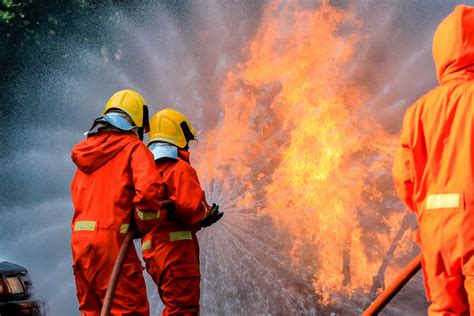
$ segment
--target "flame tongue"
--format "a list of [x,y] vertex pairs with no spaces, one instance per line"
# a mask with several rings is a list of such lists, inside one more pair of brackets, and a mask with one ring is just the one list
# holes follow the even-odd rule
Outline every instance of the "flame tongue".
[[316,9],[305,9],[292,2],[286,4],[274,1],[265,10],[260,28],[246,51],[248,58],[227,76],[222,96],[224,115],[219,126],[209,132],[203,141],[207,156],[214,157],[213,164],[200,160],[198,168],[205,177],[221,184],[238,208],[257,208],[260,213],[269,215],[280,228],[287,231],[293,243],[290,255],[295,266],[311,264],[314,271],[314,288],[323,298],[324,303],[330,303],[334,294],[353,295],[357,290],[368,291],[379,268],[381,260],[390,243],[390,238],[398,227],[401,214],[383,209],[389,199],[394,199],[389,172],[394,140],[366,114],[363,105],[370,97],[349,84],[348,71],[355,47],[361,36],[343,30],[358,23],[349,11],[341,11],[325,3]]

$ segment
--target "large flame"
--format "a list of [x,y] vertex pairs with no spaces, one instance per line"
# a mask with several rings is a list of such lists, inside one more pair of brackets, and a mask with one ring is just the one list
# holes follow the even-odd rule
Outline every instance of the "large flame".
[[[228,73],[221,96],[222,116],[219,125],[208,133],[201,142],[206,158],[199,162],[198,169],[204,178],[225,193],[224,203],[238,210],[249,210],[270,216],[279,228],[288,232],[292,244],[290,254],[294,266],[312,266],[314,287],[324,303],[334,302],[336,295],[353,296],[357,292],[368,292],[374,284],[373,276],[377,275],[383,258],[388,250],[399,227],[403,214],[391,187],[390,168],[395,140],[379,126],[363,106],[372,98],[350,83],[351,64],[357,44],[364,37],[352,31],[360,24],[349,10],[340,10],[324,2],[317,8],[305,8],[297,3],[282,3],[275,1],[268,5],[256,35],[244,52],[247,60]],[[406,241],[397,251],[405,251],[412,245]]]

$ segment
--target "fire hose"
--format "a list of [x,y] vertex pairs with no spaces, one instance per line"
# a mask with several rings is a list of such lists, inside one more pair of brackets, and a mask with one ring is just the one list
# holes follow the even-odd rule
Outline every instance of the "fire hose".
[[[135,233],[135,229],[132,227],[127,234],[124,239],[121,246],[115,262],[109,282],[109,286],[108,286],[101,311],[100,316],[109,316],[113,301],[116,288],[121,274],[122,268],[130,248],[132,246]],[[160,202],[160,210],[165,206],[171,205],[172,201],[170,200],[165,200]]]
[[420,254],[411,261],[397,277],[371,304],[363,313],[362,316],[368,316],[377,315],[398,293],[416,274],[421,268],[421,254]]

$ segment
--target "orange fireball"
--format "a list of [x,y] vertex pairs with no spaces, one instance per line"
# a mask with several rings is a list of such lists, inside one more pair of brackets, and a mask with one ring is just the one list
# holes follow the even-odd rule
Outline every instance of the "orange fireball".
[[[295,266],[311,264],[314,270],[313,281],[315,292],[322,296],[324,304],[333,302],[333,294],[351,296],[357,292],[369,292],[373,285],[373,276],[377,275],[383,260],[400,226],[405,211],[394,195],[391,183],[390,169],[396,140],[375,122],[364,106],[371,97],[350,84],[348,73],[356,46],[363,36],[347,30],[360,24],[349,10],[339,10],[325,2],[317,9],[306,9],[297,3],[273,1],[265,10],[261,24],[254,38],[244,52],[247,60],[228,73],[221,95],[223,116],[218,126],[204,136],[199,149],[213,160],[199,160],[199,172],[209,183],[218,183],[237,209],[248,209],[270,216],[279,228],[288,232],[292,242],[292,249],[289,254]],[[407,233],[396,251],[408,252],[413,246]],[[390,279],[399,267],[390,267],[386,276]]]

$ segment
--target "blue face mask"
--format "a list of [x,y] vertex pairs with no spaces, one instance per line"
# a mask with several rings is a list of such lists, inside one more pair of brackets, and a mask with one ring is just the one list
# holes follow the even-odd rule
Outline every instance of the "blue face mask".
[[177,160],[178,158],[178,148],[175,146],[168,143],[160,142],[154,142],[148,146],[149,150],[153,153],[155,161],[156,160],[163,158],[169,158]]

